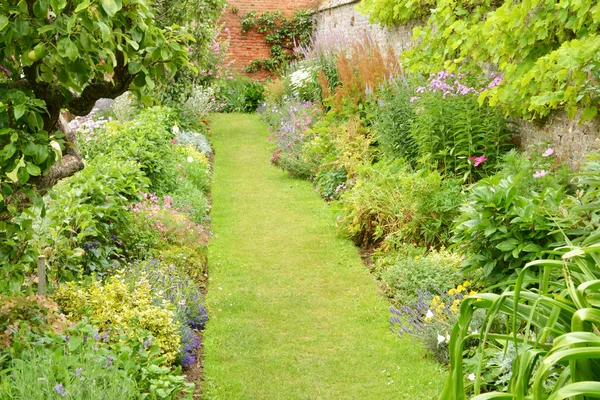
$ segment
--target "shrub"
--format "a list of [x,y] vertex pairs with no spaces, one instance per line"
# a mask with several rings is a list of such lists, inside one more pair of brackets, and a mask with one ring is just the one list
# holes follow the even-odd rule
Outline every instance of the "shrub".
[[199,152],[203,154],[207,157],[211,155],[213,151],[210,143],[206,136],[200,133],[196,132],[186,131],[180,130],[176,135],[175,140],[177,144],[184,145],[189,145],[193,146]]
[[[439,290],[435,291],[425,290],[418,290],[418,298],[407,305],[397,308],[391,307],[392,315],[390,319],[391,329],[401,337],[405,334],[409,334],[421,340],[425,346],[434,356],[437,361],[443,364],[448,364],[449,358],[448,345],[450,341],[450,333],[459,316],[461,302],[479,293],[472,289],[470,281],[466,281],[456,287],[446,291]],[[476,321],[469,326],[469,332],[477,332],[480,328]]]
[[174,189],[177,181],[172,177],[176,174],[172,159],[172,141],[174,137],[171,127],[176,126],[175,116],[172,110],[162,107],[153,107],[140,113],[136,120],[122,123],[114,122],[107,123],[104,130],[97,131],[93,140],[82,140],[82,150],[87,159],[92,159],[105,153],[107,148],[112,149],[111,155],[114,159],[139,163],[141,169],[151,181],[151,190],[166,194]]
[[396,250],[388,251],[379,251],[374,254],[372,268],[375,276],[381,281],[385,294],[399,304],[406,305],[415,300],[418,292],[428,290],[434,292],[440,291],[444,292],[462,282],[464,278],[460,270],[462,262],[461,257],[445,249],[428,251],[423,248],[416,248],[408,244],[400,247]]
[[294,97],[304,101],[313,101],[321,99],[321,89],[318,80],[318,67],[309,62],[303,62],[301,61],[294,64],[289,67],[286,75],[285,82],[290,89],[289,90]]
[[358,118],[350,118],[350,120],[333,125],[328,121],[317,123],[311,132],[316,136],[304,145],[302,152],[302,158],[307,161],[307,165],[316,166],[313,172],[315,183],[321,195],[328,200],[336,200],[347,187],[346,182],[354,179],[362,165],[369,165],[372,159],[371,152],[371,137]]
[[37,218],[35,225],[38,233],[35,245],[46,254],[49,268],[48,275],[52,282],[79,278],[80,274],[93,272],[102,275],[106,274],[120,258],[127,255],[127,248],[122,248],[122,242],[130,231],[126,208],[132,201],[139,200],[140,193],[148,189],[149,183],[136,163],[129,161],[119,161],[109,157],[101,157],[94,160],[82,171],[55,186],[49,197],[48,207],[45,216]]
[[317,120],[321,114],[320,108],[311,102],[305,102],[289,97],[284,97],[282,104],[265,104],[259,111],[262,119],[269,125],[269,129],[271,133],[269,140],[275,142],[278,147],[273,156],[272,162],[277,165],[286,170],[293,176],[302,177],[306,178],[310,175],[311,169],[302,157],[302,148],[305,142],[309,141],[311,137],[310,129]]
[[[121,333],[134,338],[144,338],[146,330],[151,333],[155,344],[161,348],[161,354],[165,356],[165,364],[172,364],[178,355],[181,338],[179,331],[179,325],[175,318],[175,313],[170,304],[163,301],[164,299],[156,293],[152,293],[150,285],[147,280],[141,279],[131,288],[120,278],[113,276],[104,283],[95,281],[88,287],[81,287],[72,282],[59,287],[54,297],[71,320],[82,320],[86,316],[97,322],[100,330]],[[116,340],[115,333],[111,333],[112,340]],[[155,298],[160,306],[154,305]]]
[[457,181],[443,178],[438,172],[423,170],[412,173],[400,160],[389,161],[385,160],[371,166],[364,166],[360,171],[352,188],[344,193],[339,203],[341,214],[338,218],[338,225],[343,231],[348,233],[357,244],[367,245],[376,243],[389,236],[399,237],[400,240],[420,246],[439,246],[448,242],[449,230],[462,198],[461,186]]
[[13,346],[21,346],[22,337],[19,336],[25,332],[40,334],[44,332],[49,331],[56,333],[62,333],[69,323],[65,316],[59,312],[58,305],[53,301],[42,296],[10,297],[0,296],[0,350]]
[[204,329],[208,317],[200,287],[189,275],[190,265],[183,265],[179,263],[161,262],[156,259],[135,263],[129,267],[124,278],[133,285],[140,281],[148,281],[154,293],[161,293],[172,305],[175,312],[175,318],[179,323],[181,342],[177,362],[184,367],[189,367],[194,363],[197,349],[200,344],[200,338],[197,331]]
[[374,137],[386,156],[402,158],[412,164],[418,159],[418,146],[413,137],[411,131],[412,124],[415,117],[413,106],[411,102],[412,94],[411,88],[403,81],[398,80],[391,82],[389,86],[384,86],[373,119],[373,127]]
[[66,329],[66,335],[46,333],[41,335],[25,333],[24,340],[21,344],[24,350],[12,357],[0,383],[0,398],[71,399],[131,399],[135,398],[164,399],[173,400],[183,398],[190,399],[195,385],[186,383],[179,367],[173,370],[160,365],[166,357],[159,357],[160,347],[152,343],[152,336],[140,339],[121,335],[113,342],[106,342],[106,333],[100,334],[96,327],[86,322],[82,322]]
[[417,88],[416,96],[412,98],[416,116],[411,126],[411,133],[419,151],[419,164],[426,167],[433,166],[445,175],[455,175],[471,182],[494,173],[502,155],[512,147],[510,143],[512,133],[507,127],[507,122],[499,110],[488,107],[480,107],[476,96],[480,91],[478,83],[466,76],[441,72],[431,76],[428,85]]
[[[469,270],[483,269],[483,281],[489,285],[503,281],[517,273],[528,262],[540,257],[545,249],[563,240],[563,235],[558,229],[570,230],[572,222],[567,219],[567,211],[560,205],[565,201],[568,188],[564,166],[554,166],[554,157],[528,156],[512,152],[504,158],[502,170],[495,176],[481,180],[470,189],[466,203],[461,207],[461,213],[453,230],[453,241],[458,244],[458,250],[466,256],[465,268]],[[566,221],[561,227],[560,220]]]
[[[362,40],[354,41],[348,49],[340,48],[336,58],[337,64],[337,74],[328,73],[327,69],[319,71],[319,80],[325,104],[337,112],[343,112],[348,115],[352,115],[361,108],[361,104],[367,99],[368,95],[374,94],[374,90],[391,76],[395,76],[399,69],[396,56],[390,46],[387,54],[383,54],[378,44],[365,36]],[[330,87],[336,87],[332,91]]]
[[282,79],[276,79],[272,80],[269,80],[264,83],[265,100],[268,104],[272,105],[276,105],[280,103],[283,99],[285,95],[290,93],[286,93],[286,88]]
[[127,92],[122,95],[116,98],[111,105],[110,108],[111,113],[113,114],[118,121],[127,121],[132,120],[136,117],[140,110],[139,109],[135,97],[129,92]]
[[222,111],[227,112],[255,112],[259,106],[264,100],[264,90],[261,83],[244,77],[238,77],[234,79],[222,79],[214,82],[215,90],[215,94],[218,103],[222,105]]

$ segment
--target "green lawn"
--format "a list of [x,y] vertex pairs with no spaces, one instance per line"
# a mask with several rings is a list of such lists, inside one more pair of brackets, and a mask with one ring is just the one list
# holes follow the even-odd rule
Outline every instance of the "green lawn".
[[400,340],[388,330],[389,304],[378,292],[377,284],[362,263],[357,250],[351,242],[337,236],[333,212],[312,189],[310,183],[291,178],[268,163],[271,155],[266,126],[254,115],[229,114],[214,116],[212,127],[216,154],[215,163],[212,215],[215,235],[210,246],[210,276],[207,302],[211,318],[204,336],[204,396],[209,399],[402,399],[420,400],[434,399],[441,390],[444,374],[435,362],[426,358],[425,351],[414,341],[408,338]]

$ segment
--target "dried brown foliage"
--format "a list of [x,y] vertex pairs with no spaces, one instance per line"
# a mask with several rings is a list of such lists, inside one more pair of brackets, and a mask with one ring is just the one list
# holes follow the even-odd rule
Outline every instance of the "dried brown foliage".
[[26,332],[40,333],[50,331],[61,334],[70,323],[64,315],[59,312],[59,307],[57,303],[42,296],[33,295],[26,297],[0,297],[0,349],[9,347],[15,339],[18,338],[19,333]]
[[384,82],[388,77],[398,74],[400,69],[397,56],[390,45],[385,54],[377,43],[366,36],[362,40],[354,42],[347,51],[340,51],[337,56],[338,85],[332,95],[329,90],[330,84],[322,73],[319,73],[319,82],[323,91],[323,98],[329,98],[333,109],[339,112],[345,103],[356,107],[360,102],[365,100],[367,92],[376,88]]

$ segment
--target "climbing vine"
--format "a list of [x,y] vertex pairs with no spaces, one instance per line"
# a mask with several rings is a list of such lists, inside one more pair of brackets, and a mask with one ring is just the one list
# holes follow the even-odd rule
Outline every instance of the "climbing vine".
[[268,11],[260,14],[255,11],[244,14],[241,19],[242,28],[242,32],[246,33],[254,29],[259,33],[265,35],[265,41],[270,47],[270,57],[266,58],[253,60],[246,68],[247,72],[252,73],[262,69],[273,72],[278,70],[282,67],[297,59],[298,55],[293,49],[307,44],[314,29],[314,23],[308,10],[296,10],[292,17],[285,17],[281,11]]
[[600,36],[598,32],[600,21],[600,3],[593,0],[530,0],[518,2],[507,0],[363,0],[362,11],[370,12],[372,21],[386,24],[403,23],[413,19],[426,18],[426,25],[415,29],[414,37],[418,45],[403,54],[403,61],[412,70],[427,73],[437,72],[441,70],[480,72],[494,66],[501,75],[501,83],[482,92],[479,101],[501,106],[507,114],[528,118],[544,117],[554,109],[566,109],[572,118],[581,110],[580,120],[589,120],[597,115],[600,96]]

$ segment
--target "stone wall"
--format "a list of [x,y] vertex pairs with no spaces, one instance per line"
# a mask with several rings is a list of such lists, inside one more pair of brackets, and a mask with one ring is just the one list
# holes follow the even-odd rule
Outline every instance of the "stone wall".
[[[252,11],[256,11],[260,13],[267,11],[283,11],[286,16],[292,15],[295,9],[306,8],[312,9],[316,7],[316,1],[314,0],[240,0],[228,0],[228,4],[226,8],[221,21],[228,30],[231,38],[229,52],[230,60],[235,60],[234,69],[245,75],[245,68],[252,60],[269,57],[269,51],[270,47],[265,43],[265,36],[254,31],[246,33],[242,33],[241,28],[241,19],[244,14]],[[270,75],[267,71],[261,71],[254,74],[248,75],[255,79],[263,79]],[[227,34],[223,32],[224,37]]]
[[412,30],[415,25],[405,25],[389,28],[376,24],[370,24],[368,17],[355,10],[355,7],[361,0],[333,0],[325,2],[315,13],[316,29],[315,33],[317,37],[330,35],[343,37],[349,40],[363,37],[365,34],[380,45],[385,50],[390,45],[398,54],[412,45]]
[[[582,124],[568,118],[566,112],[558,111],[541,121],[532,122],[520,120],[514,120],[514,127],[519,134],[517,140],[523,150],[529,150],[535,143],[550,141],[550,146],[555,149],[557,156],[574,168],[580,167],[585,153],[592,150],[600,150],[600,119]],[[355,10],[358,0],[329,0],[322,5],[315,14],[317,34],[324,36],[328,35],[351,38],[359,37],[365,33],[378,43],[385,48],[390,44],[398,53],[412,45],[412,30],[415,25],[407,25],[389,28],[369,23],[368,17]]]

